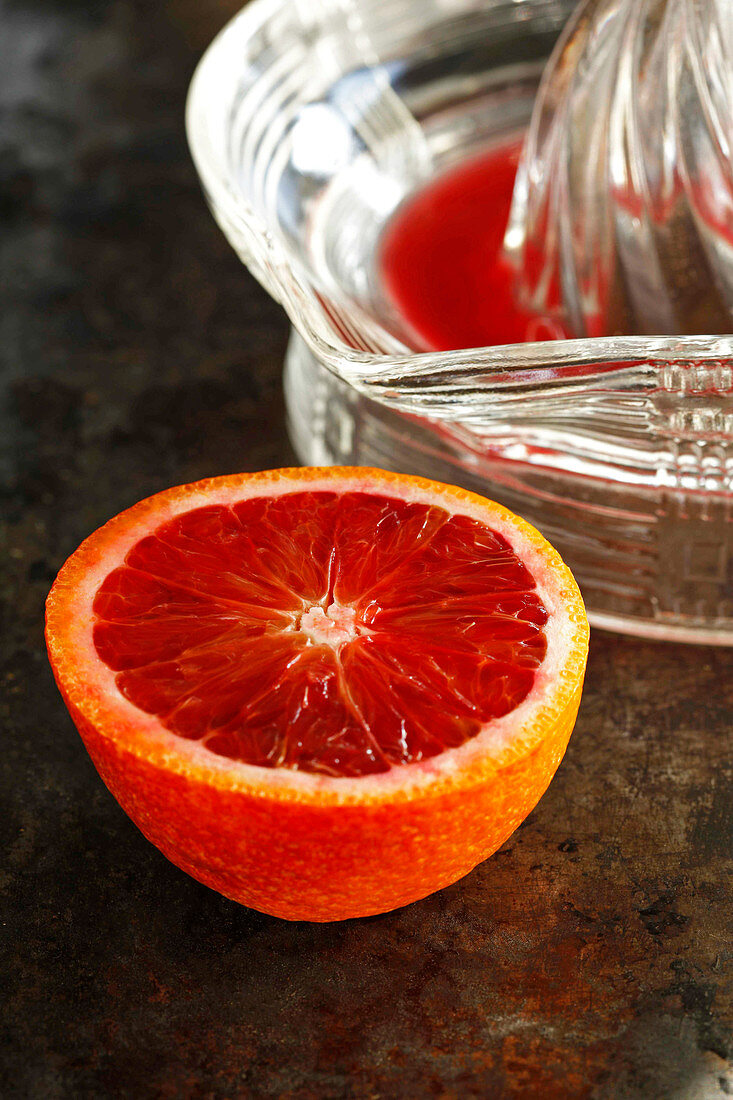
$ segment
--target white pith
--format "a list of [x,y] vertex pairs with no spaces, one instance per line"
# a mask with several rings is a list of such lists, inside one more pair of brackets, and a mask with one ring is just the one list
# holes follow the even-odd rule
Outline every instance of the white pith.
[[[562,591],[574,582],[547,543],[540,550],[533,544],[529,526],[502,510],[487,510],[480,500],[451,495],[450,490],[396,480],[371,470],[335,478],[333,472],[308,480],[293,476],[251,478],[236,485],[202,483],[162,503],[160,496],[135,507],[136,522],[121,534],[116,528],[128,513],[114,519],[102,531],[109,532],[110,546],[98,543],[99,532],[88,541],[97,543],[86,567],[83,583],[75,588],[75,614],[66,636],[72,635],[74,652],[64,673],[64,654],[57,654],[57,663],[72,700],[89,721],[136,755],[149,755],[173,771],[194,770],[213,784],[298,800],[318,790],[320,800],[349,803],[412,795],[420,788],[428,792],[451,784],[451,778],[470,768],[480,774],[482,761],[493,770],[524,752],[522,731],[535,725],[543,712],[560,716],[578,687],[577,638],[588,631],[586,621],[574,621]],[[264,768],[216,756],[199,742],[184,740],[167,730],[156,717],[139,709],[119,694],[114,673],[98,658],[92,637],[94,596],[106,576],[123,562],[130,549],[147,533],[180,513],[215,504],[230,505],[253,496],[318,491],[335,492],[359,491],[430,504],[480,521],[504,536],[535,577],[537,592],[550,615],[545,628],[547,651],[528,696],[509,715],[489,722],[476,737],[437,756],[369,776],[334,778],[303,771]],[[314,642],[340,645],[354,629],[353,609],[320,605],[306,610],[299,624]],[[549,569],[549,559],[561,568]]]
[[356,624],[356,612],[353,607],[343,606],[334,601],[326,608],[319,604],[315,604],[302,614],[298,627],[306,635],[313,644],[320,645],[326,644],[335,649],[353,640],[365,631]]

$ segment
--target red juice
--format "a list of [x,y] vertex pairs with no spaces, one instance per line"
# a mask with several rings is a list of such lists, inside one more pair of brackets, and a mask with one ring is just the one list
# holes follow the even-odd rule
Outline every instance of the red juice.
[[519,308],[513,296],[514,270],[503,254],[503,242],[522,143],[516,143],[491,150],[453,169],[414,195],[399,209],[385,231],[380,252],[380,272],[387,295],[409,329],[419,350],[446,350],[560,338],[564,335],[558,323],[537,318]]

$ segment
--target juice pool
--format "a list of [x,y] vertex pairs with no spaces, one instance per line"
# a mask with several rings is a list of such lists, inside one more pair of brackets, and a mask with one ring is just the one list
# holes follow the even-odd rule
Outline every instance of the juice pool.
[[383,233],[379,258],[380,274],[387,296],[413,335],[415,347],[428,352],[562,338],[565,334],[557,322],[528,314],[515,303],[513,291],[513,269],[503,253],[503,243],[522,144],[518,142],[486,152],[445,173],[409,199],[397,211]]

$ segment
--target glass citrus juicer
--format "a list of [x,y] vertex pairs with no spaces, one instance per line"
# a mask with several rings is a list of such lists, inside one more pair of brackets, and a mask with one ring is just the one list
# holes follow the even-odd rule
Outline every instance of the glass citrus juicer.
[[[284,307],[294,325],[284,372],[289,431],[303,463],[376,465],[459,483],[500,501],[532,522],[558,547],[580,583],[593,624],[647,637],[733,644],[733,68],[733,7],[725,0],[520,0],[253,0],[219,35],[201,61],[190,89],[187,123],[193,155],[215,218],[247,266]],[[384,285],[384,235],[426,186],[477,157],[524,142],[502,252],[519,306],[563,339],[518,342],[441,350],[427,346]],[[435,271],[436,285],[461,275],[444,267]]]

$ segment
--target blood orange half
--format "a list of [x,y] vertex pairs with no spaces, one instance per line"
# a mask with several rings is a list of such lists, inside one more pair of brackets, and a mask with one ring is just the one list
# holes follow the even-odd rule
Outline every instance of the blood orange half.
[[365,468],[283,470],[218,478],[168,490],[122,513],[88,538],[63,566],[47,602],[47,643],[57,683],[101,777],[135,823],[175,864],[233,900],[290,919],[328,920],[379,913],[416,900],[460,878],[504,841],[539,800],[561,759],[577,714],[587,654],[588,628],[581,598],[570,571],[537,531],[498,505],[456,487]]

